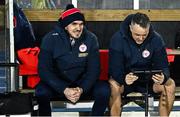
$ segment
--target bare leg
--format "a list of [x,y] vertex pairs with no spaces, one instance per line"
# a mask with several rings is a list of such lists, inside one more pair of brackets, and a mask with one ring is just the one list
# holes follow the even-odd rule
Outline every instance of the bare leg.
[[154,84],[153,88],[155,92],[160,92],[161,94],[159,102],[159,112],[160,116],[169,116],[170,114],[171,109],[172,109],[175,97],[175,85],[174,80],[170,79],[164,84],[166,85],[160,85]]
[[121,116],[122,106],[122,100],[121,95],[124,89],[123,85],[120,86],[117,82],[112,79],[109,80],[110,84],[111,90],[110,105],[109,103],[110,107],[110,115],[113,116]]

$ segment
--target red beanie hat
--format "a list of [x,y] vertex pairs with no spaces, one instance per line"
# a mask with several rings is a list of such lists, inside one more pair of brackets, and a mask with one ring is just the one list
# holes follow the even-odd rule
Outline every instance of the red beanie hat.
[[75,7],[71,4],[69,4],[66,6],[66,10],[62,13],[61,12],[60,19],[59,20],[63,28],[65,27],[74,21],[79,20],[83,21],[84,23],[85,21],[84,15],[80,12],[80,10],[76,8],[73,8]]

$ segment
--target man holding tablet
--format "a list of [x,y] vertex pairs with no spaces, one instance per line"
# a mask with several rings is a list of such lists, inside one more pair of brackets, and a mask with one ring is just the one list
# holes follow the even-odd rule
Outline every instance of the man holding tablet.
[[[146,90],[146,86],[147,82],[150,86],[149,89],[149,93],[160,93],[159,106],[159,112],[160,116],[169,116],[171,110],[174,102],[175,96],[175,85],[174,81],[170,77],[170,75],[168,67],[167,54],[165,49],[165,45],[161,36],[155,31],[151,25],[149,18],[146,14],[140,13],[135,13],[137,14],[132,14],[127,17],[121,24],[120,30],[116,33],[112,37],[109,49],[109,73],[110,77],[109,82],[111,87],[110,110],[110,114],[113,116],[117,116],[121,115],[121,108],[122,103],[121,96],[127,94],[131,92],[139,92],[144,93]],[[147,71],[150,70],[151,75],[145,74],[138,75],[137,71]],[[157,73],[152,70],[162,70]]]

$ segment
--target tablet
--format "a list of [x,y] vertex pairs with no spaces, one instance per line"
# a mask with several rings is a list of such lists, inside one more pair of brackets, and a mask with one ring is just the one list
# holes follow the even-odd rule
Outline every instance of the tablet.
[[152,75],[157,74],[161,74],[162,72],[162,70],[136,70],[134,71],[133,72],[133,73],[138,75],[139,74],[151,74]]
[[150,77],[155,74],[161,74],[162,72],[162,70],[136,70],[131,72],[133,73],[133,74],[139,77],[144,77],[149,76]]
[[138,81],[144,81],[142,82],[146,81],[149,81],[151,79],[152,75],[157,74],[161,74],[162,72],[162,70],[135,70],[137,71],[132,71],[133,74],[139,77]]

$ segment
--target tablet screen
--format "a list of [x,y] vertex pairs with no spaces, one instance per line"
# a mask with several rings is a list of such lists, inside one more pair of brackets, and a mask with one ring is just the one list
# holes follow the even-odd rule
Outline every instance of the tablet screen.
[[162,70],[136,70],[131,72],[133,73],[133,74],[139,77],[139,79],[137,80],[142,81],[146,81],[151,79],[152,75],[157,74],[161,74],[162,72]]
[[138,75],[139,74],[153,74],[151,75],[155,74],[159,74],[163,71],[161,70],[135,70],[137,71],[133,71],[133,73]]

